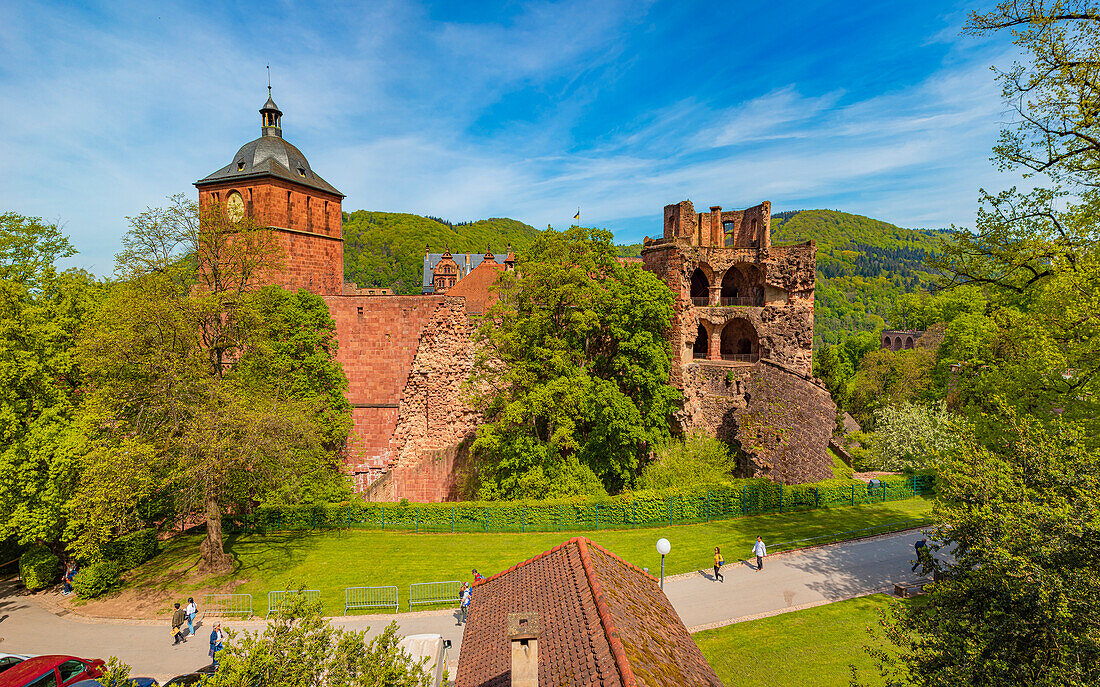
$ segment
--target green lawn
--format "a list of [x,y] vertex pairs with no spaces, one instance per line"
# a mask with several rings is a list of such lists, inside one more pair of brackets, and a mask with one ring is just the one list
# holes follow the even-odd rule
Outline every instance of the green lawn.
[[873,662],[862,648],[873,641],[867,630],[868,626],[878,629],[878,611],[895,602],[888,595],[877,594],[702,632],[694,635],[694,639],[711,665],[726,685],[750,684],[762,687],[806,685],[817,687],[845,687],[850,684],[850,664],[856,666],[862,674],[873,669]]
[[698,524],[648,529],[550,533],[492,533],[420,534],[363,530],[230,535],[225,546],[236,562],[232,575],[197,580],[193,575],[201,535],[181,536],[167,543],[163,552],[133,572],[124,586],[185,597],[212,588],[253,594],[253,610],[262,615],[266,610],[266,592],[298,587],[320,590],[325,613],[339,616],[343,611],[343,589],[352,586],[396,585],[406,612],[409,583],[450,580],[469,580],[474,566],[486,577],[546,550],[580,533],[637,565],[659,572],[661,560],[654,543],[661,537],[668,538],[673,547],[665,562],[667,575],[710,567],[714,546],[721,546],[727,561],[748,557],[757,534],[770,544],[931,515],[931,499],[915,498],[901,501],[733,519]]

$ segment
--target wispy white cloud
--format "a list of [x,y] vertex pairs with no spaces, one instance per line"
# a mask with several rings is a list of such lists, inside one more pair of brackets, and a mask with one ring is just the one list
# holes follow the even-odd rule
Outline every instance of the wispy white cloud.
[[0,99],[18,106],[0,108],[0,150],[19,170],[0,183],[0,208],[64,220],[82,254],[77,262],[107,273],[128,215],[133,215],[226,163],[236,148],[257,134],[265,65],[270,61],[287,137],[307,153],[315,170],[348,195],[344,207],[415,212],[459,219],[509,215],[538,226],[565,224],[580,203],[584,220],[617,229],[623,241],[658,232],[662,205],[689,197],[699,204],[749,205],[770,198],[777,207],[842,207],[910,226],[941,226],[970,220],[977,186],[999,184],[986,159],[995,135],[1000,103],[985,65],[1001,56],[991,50],[952,53],[914,85],[878,92],[857,91],[845,85],[793,82],[728,101],[655,81],[637,96],[650,106],[630,109],[615,86],[645,57],[633,42],[639,32],[668,31],[657,43],[675,49],[683,38],[678,27],[650,26],[647,3],[569,1],[510,4],[508,17],[499,21],[438,19],[430,6],[394,1],[337,9],[290,3],[272,6],[123,5],[85,10],[50,4],[0,4]]

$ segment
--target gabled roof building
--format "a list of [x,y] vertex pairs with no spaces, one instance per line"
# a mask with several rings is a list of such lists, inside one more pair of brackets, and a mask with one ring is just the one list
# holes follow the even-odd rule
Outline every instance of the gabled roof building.
[[[529,655],[538,673],[537,685],[611,687],[721,686],[721,682],[701,653],[655,579],[651,575],[583,537],[578,537],[474,585],[471,608],[464,632],[455,687],[506,687],[527,682],[520,677],[527,672],[518,656]],[[517,618],[520,624],[529,619],[537,631],[526,635],[517,630]],[[528,652],[526,642],[537,641],[537,651]]]

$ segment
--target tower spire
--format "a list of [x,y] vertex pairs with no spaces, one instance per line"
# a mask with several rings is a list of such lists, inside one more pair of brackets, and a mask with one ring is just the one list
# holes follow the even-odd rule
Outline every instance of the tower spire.
[[268,64],[267,68],[268,92],[268,98],[264,105],[259,111],[261,115],[261,128],[263,136],[272,136],[281,137],[281,117],[282,113],[274,102],[271,93],[270,68]]

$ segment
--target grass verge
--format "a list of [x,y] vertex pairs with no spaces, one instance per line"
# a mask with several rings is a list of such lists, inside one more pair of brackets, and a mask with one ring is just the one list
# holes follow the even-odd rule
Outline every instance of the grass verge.
[[[666,574],[676,574],[710,567],[714,546],[721,546],[727,562],[749,557],[757,534],[771,544],[930,516],[933,501],[920,497],[901,501],[740,518],[698,524],[646,529],[548,533],[494,533],[418,534],[361,530],[230,535],[226,541],[226,551],[234,558],[234,570],[228,575],[201,577],[194,573],[201,534],[181,536],[166,543],[162,552],[128,576],[120,593],[139,601],[154,601],[159,613],[166,613],[172,601],[208,591],[229,591],[252,594],[254,613],[264,615],[267,591],[304,588],[320,590],[325,614],[343,614],[345,587],[397,585],[403,612],[408,610],[409,583],[452,580],[470,580],[472,567],[489,576],[548,549],[580,533],[636,565],[658,571],[661,563],[654,544],[661,537],[669,539],[673,548],[666,560]],[[134,603],[145,609],[149,603]]]
[[815,687],[845,687],[850,684],[851,673],[849,666],[853,665],[864,675],[874,669],[872,660],[863,649],[864,645],[883,641],[868,634],[867,627],[878,627],[879,611],[899,602],[884,594],[877,594],[701,632],[693,637],[708,661],[726,685],[751,684],[763,687],[805,685],[811,684]]

